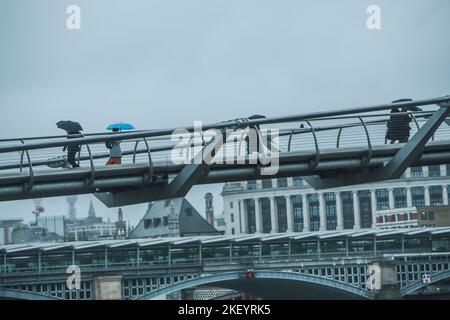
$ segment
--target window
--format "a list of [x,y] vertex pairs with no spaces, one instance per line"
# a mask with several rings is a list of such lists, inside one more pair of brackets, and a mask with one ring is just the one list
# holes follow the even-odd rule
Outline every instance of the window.
[[389,193],[388,189],[378,189],[380,190],[376,190],[377,210],[382,210],[389,209]]
[[403,208],[407,207],[406,194],[406,189],[404,188],[395,188],[393,189],[394,199],[394,204],[395,208]]
[[277,184],[278,188],[287,187],[287,178],[278,178],[277,180]]
[[168,217],[166,216],[164,217],[163,218],[163,225],[166,226],[168,225]]
[[152,221],[151,219],[144,219],[144,229],[147,229],[151,227]]
[[417,207],[417,208],[425,206],[424,193],[424,188],[422,187],[412,187],[411,190],[412,198],[412,202],[413,206]]
[[352,192],[342,192],[341,195],[342,205],[343,219],[344,229],[352,229],[354,226],[354,211],[353,200],[353,196]]
[[271,231],[271,214],[270,203],[270,199],[266,198],[262,198],[260,201],[261,207],[262,228],[263,233],[270,233]]
[[234,223],[234,215],[232,212],[230,215],[230,219],[231,223]]
[[335,193],[325,193],[324,196],[325,203],[326,223],[326,229],[329,230],[335,230],[337,226],[337,215],[336,208]]
[[429,168],[429,177],[439,177],[441,176],[440,171],[440,165],[430,165]]
[[426,220],[434,220],[435,218],[435,216],[434,211],[422,211],[421,214],[421,219],[425,221]]
[[247,189],[250,190],[255,190],[256,188],[256,180],[252,180],[248,181],[247,185]]
[[153,226],[155,227],[159,227],[161,224],[161,218],[154,218],[153,221]]
[[287,230],[287,219],[286,200],[288,200],[284,197],[278,197],[276,198],[275,199],[276,210],[278,221],[278,232],[286,232]]
[[231,231],[231,232],[234,236],[235,232],[235,228],[232,228]]
[[310,225],[310,231],[318,231],[320,227],[319,203],[319,199],[318,194],[307,194],[309,207]]
[[446,175],[449,176],[450,176],[450,166],[448,163],[446,166]]
[[443,203],[442,191],[442,187],[440,186],[431,186],[429,187],[430,199],[430,204],[431,206],[435,206],[442,205]]
[[264,189],[268,189],[272,188],[272,180],[270,179],[264,179],[266,180],[262,180],[262,188]]
[[294,232],[299,232],[303,231],[303,207],[302,196],[298,195],[296,195],[292,197],[293,218],[294,228]]
[[362,191],[358,191],[359,204],[360,210],[361,224],[361,228],[370,228],[372,224],[372,220],[371,199],[371,194],[369,190],[366,190]]
[[293,177],[293,185],[296,186],[304,186],[304,181],[302,177]]
[[189,207],[185,209],[185,213],[189,216],[192,216],[192,209],[193,208]]
[[245,200],[246,209],[247,221],[247,229],[246,231],[251,234],[256,232],[256,226],[255,207],[255,201],[252,199],[247,199],[249,200]]
[[231,210],[232,208],[233,210],[233,202],[230,202],[230,206],[229,204]]
[[411,167],[411,177],[414,179],[418,179],[423,177],[422,167]]

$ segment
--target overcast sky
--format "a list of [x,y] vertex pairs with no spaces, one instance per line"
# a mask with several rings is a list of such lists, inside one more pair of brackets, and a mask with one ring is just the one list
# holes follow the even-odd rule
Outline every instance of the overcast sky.
[[[101,132],[108,123],[119,121],[134,123],[137,129],[146,129],[192,125],[195,120],[214,122],[258,113],[272,116],[389,102],[399,98],[427,98],[450,94],[450,2],[446,0],[397,0],[393,1],[339,0],[280,0],[88,0],[84,1],[42,0],[0,0],[0,138],[61,133],[54,124],[61,119],[71,119],[81,122],[86,132]],[[0,218],[19,216],[31,220],[32,200],[0,203]],[[221,185],[194,188],[187,197],[200,212],[204,211],[203,196],[206,191],[214,191],[216,211],[222,211]],[[66,7],[73,3],[81,8],[81,30],[67,30],[66,25]],[[366,27],[367,7],[373,3],[381,8],[381,30],[370,30]],[[66,214],[65,198],[47,199],[44,200],[47,215]],[[125,218],[136,224],[145,211],[145,205],[124,207]],[[78,215],[87,215],[90,196],[79,196]],[[98,200],[93,201],[99,215],[115,217],[116,209],[106,209]]]

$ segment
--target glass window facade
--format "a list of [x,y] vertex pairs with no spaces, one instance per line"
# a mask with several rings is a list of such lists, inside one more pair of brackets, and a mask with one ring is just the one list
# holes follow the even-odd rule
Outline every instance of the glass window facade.
[[354,226],[354,216],[353,197],[352,192],[341,192],[342,211],[343,213],[343,228],[346,229],[352,229]]
[[440,165],[430,165],[429,168],[429,177],[439,177],[441,176],[440,171]]
[[326,223],[326,229],[329,230],[336,230],[337,224],[337,217],[336,204],[335,193],[325,193],[324,196],[325,205]]
[[393,190],[394,200],[394,204],[395,208],[403,208],[407,207],[406,190],[405,188],[394,188]]
[[423,177],[423,172],[422,167],[411,167],[411,178],[415,179],[419,179]]
[[440,186],[431,186],[429,187],[430,199],[430,205],[433,206],[443,205],[442,187]]
[[304,186],[304,181],[302,177],[293,177],[293,185],[296,186]]
[[302,196],[298,195],[296,195],[292,197],[293,220],[293,224],[294,232],[299,232],[303,231],[303,201]]
[[378,189],[380,190],[376,190],[377,211],[378,210],[384,210],[389,209],[389,193],[388,189]]
[[370,228],[372,225],[372,220],[371,199],[371,194],[369,190],[366,190],[362,191],[358,191],[359,203],[360,210],[361,224],[361,228]]
[[276,197],[275,200],[276,209],[278,222],[278,232],[286,232],[287,230],[287,219],[286,204],[286,200],[288,200],[284,197]]
[[262,188],[264,189],[268,189],[272,188],[272,180],[270,179],[266,179],[262,180]]
[[425,195],[423,187],[412,187],[411,190],[412,198],[412,202],[413,206],[417,207],[421,207],[425,206],[425,200],[424,195]]
[[254,190],[258,187],[257,186],[256,180],[250,180],[247,182],[247,186],[248,190]]
[[310,231],[319,231],[320,227],[319,203],[319,199],[318,194],[309,194],[307,195],[309,208],[310,226]]
[[287,187],[288,183],[287,185],[287,178],[278,178],[277,180],[277,184],[278,188]]
[[256,227],[255,208],[255,201],[252,199],[246,199],[245,202],[246,207],[247,227],[247,232],[251,234],[255,233],[256,231]]
[[262,232],[265,233],[270,233],[271,229],[271,223],[270,212],[271,214],[270,207],[270,199],[266,198],[261,198],[263,199],[260,199],[261,210],[262,224]]

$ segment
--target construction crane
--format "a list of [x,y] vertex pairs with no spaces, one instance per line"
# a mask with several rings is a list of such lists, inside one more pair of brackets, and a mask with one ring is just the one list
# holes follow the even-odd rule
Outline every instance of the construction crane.
[[33,199],[34,204],[35,208],[32,213],[35,215],[35,225],[37,225],[38,219],[41,213],[43,213],[45,210],[42,204],[42,199],[38,198],[37,199]]

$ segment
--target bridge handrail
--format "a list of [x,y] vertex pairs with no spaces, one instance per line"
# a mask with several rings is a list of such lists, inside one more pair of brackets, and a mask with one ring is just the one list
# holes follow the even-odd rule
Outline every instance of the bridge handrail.
[[[394,254],[389,250],[376,252],[372,251],[363,251],[350,253],[346,255],[341,252],[327,253],[296,254],[249,256],[245,256],[221,257],[202,258],[201,261],[198,257],[195,259],[171,259],[170,264],[168,260],[144,261],[140,259],[139,263],[135,260],[124,262],[108,262],[106,265],[104,261],[99,263],[79,265],[82,270],[88,271],[93,270],[120,269],[125,267],[135,269],[142,269],[152,267],[165,267],[182,266],[186,265],[191,266],[199,266],[203,264],[216,263],[222,264],[225,262],[237,263],[248,262],[254,263],[277,262],[306,262],[330,259],[334,260],[338,263],[350,259],[362,259],[372,257],[393,258],[402,256],[397,250]],[[8,265],[7,269],[1,268],[0,275],[12,275],[20,273],[35,273],[66,272],[68,265],[49,266],[41,264],[40,271],[38,266],[28,267],[15,267]],[[446,256],[450,255],[450,252],[438,252],[422,251],[418,250],[415,254],[408,254],[408,256],[417,257],[424,256],[429,257]]]
[[[224,129],[232,127],[253,126],[260,125],[303,121],[315,118],[323,118],[325,117],[387,110],[394,108],[403,108],[448,103],[450,102],[450,96],[445,96],[436,98],[430,99],[385,104],[355,108],[338,109],[334,108],[334,111],[326,111],[295,115],[255,119],[251,119],[244,123],[237,120],[205,125],[203,127],[204,130],[215,129]],[[26,143],[22,145],[0,146],[0,153],[28,150],[39,149],[54,147],[60,147],[72,145],[79,145],[120,140],[132,140],[151,137],[162,136],[166,136],[171,134],[178,128],[171,128],[167,129],[149,130],[139,132],[119,133],[112,135],[106,135],[92,136],[81,138],[75,138],[68,140],[37,143]],[[193,126],[183,128],[189,132],[194,132],[196,128]]]

